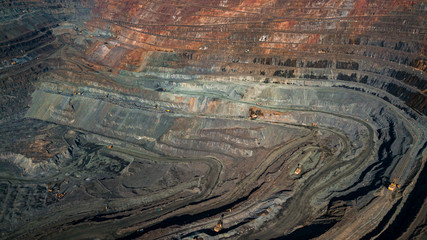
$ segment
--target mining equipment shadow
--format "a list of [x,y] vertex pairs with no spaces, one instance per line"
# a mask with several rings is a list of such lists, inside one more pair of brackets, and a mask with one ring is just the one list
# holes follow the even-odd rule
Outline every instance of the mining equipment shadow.
[[[385,231],[380,234],[377,239],[381,240],[394,239],[399,237],[407,230],[410,225],[415,219],[423,204],[426,198],[427,188],[427,169],[425,165],[419,176],[419,178],[413,190],[409,195],[402,208],[400,212],[392,223],[388,227]],[[377,228],[373,231],[364,236],[362,239],[370,239],[380,233],[380,232],[385,226],[388,221],[383,221],[389,219],[385,217],[384,219]],[[400,199],[389,213],[392,214],[400,201]]]
[[239,223],[228,228],[224,228],[221,230],[217,232],[211,229],[212,228],[207,229],[203,229],[199,231],[190,233],[179,237],[184,238],[199,234],[203,233],[211,237],[216,236],[223,233],[228,232],[237,228],[255,219],[255,217],[248,217]]
[[129,240],[134,239],[143,235],[151,231],[164,228],[175,225],[180,226],[188,224],[208,217],[213,216],[226,211],[227,209],[231,208],[236,205],[247,200],[252,194],[260,188],[259,186],[251,191],[247,196],[240,198],[233,202],[214,209],[209,210],[199,213],[193,215],[189,214],[182,215],[169,218],[163,221],[148,227],[144,228],[144,231],[136,231],[126,236],[116,239],[119,240]]

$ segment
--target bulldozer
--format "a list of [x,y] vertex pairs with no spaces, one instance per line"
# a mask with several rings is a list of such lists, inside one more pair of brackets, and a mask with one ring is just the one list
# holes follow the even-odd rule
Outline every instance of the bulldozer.
[[393,183],[392,181],[388,187],[388,191],[389,190],[393,192],[397,189],[400,188],[400,185],[396,183],[397,181],[396,177],[393,181]]

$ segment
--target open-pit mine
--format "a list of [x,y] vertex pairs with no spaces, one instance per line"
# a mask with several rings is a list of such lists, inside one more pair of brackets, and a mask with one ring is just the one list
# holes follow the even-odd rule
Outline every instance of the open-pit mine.
[[0,239],[184,239],[188,240],[231,239],[382,239],[427,239],[427,76],[427,2],[422,0],[0,0]]

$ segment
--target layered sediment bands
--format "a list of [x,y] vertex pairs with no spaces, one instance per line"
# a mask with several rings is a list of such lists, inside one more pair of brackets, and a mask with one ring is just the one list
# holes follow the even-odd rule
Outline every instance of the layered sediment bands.
[[[218,239],[386,239],[390,236],[402,239],[423,239],[425,235],[425,194],[423,190],[426,156],[426,4],[422,1],[328,1],[235,0],[201,1],[123,1],[96,0],[83,2],[67,1],[3,1],[0,22],[0,238],[7,239]],[[220,231],[213,231],[219,220],[222,225]],[[388,189],[393,183],[399,184],[393,192]]]
[[[398,2],[390,1],[386,3],[360,1],[341,3],[310,1],[304,1],[295,6],[273,1],[260,3],[259,6],[248,8],[245,3],[234,1],[201,4],[197,1],[182,3],[175,2],[171,5],[167,2],[136,3],[130,6],[126,2],[112,4],[107,1],[99,4],[99,8],[109,5],[112,11],[100,11],[98,19],[94,20],[93,26],[103,26],[116,32],[120,41],[127,45],[128,50],[136,52],[134,58],[123,61],[121,65],[126,68],[133,69],[141,64],[140,50],[130,50],[128,45],[163,52],[152,55],[142,54],[145,59],[149,57],[151,61],[142,61],[144,65],[175,67],[183,64],[193,66],[200,71],[212,71],[220,73],[271,76],[286,78],[323,79],[358,82],[384,90],[400,98],[413,108],[425,114],[425,75],[425,50],[424,5],[420,2]],[[103,56],[97,57],[104,61],[117,51],[123,51],[123,46],[108,49],[101,43],[93,53],[104,51]],[[124,15],[118,13],[129,8],[133,10]]]

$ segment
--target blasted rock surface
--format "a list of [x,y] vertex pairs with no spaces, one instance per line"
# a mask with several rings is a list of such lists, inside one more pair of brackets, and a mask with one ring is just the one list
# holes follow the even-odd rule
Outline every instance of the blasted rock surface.
[[427,4],[420,0],[394,1],[371,0],[242,0],[130,1],[94,0],[88,1],[52,0],[46,1],[6,0],[0,5],[0,239],[404,239],[423,239],[427,237],[426,226],[426,138]]

